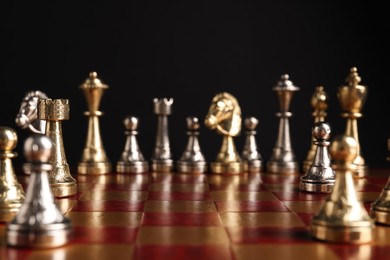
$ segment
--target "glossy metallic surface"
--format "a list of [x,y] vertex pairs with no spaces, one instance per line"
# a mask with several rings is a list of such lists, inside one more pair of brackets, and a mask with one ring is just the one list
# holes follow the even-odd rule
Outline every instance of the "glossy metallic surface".
[[244,120],[244,124],[246,131],[245,130],[246,137],[244,147],[241,156],[244,166],[245,171],[251,173],[260,172],[263,167],[263,159],[261,154],[258,148],[256,140],[256,132],[255,130],[258,124],[258,119],[254,117],[248,117]]

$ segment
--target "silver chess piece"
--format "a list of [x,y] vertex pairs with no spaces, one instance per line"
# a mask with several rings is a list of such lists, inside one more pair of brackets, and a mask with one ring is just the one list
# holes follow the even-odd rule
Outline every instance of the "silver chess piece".
[[207,163],[203,154],[200,147],[198,138],[199,132],[198,130],[200,126],[198,117],[187,117],[186,119],[188,131],[187,130],[188,139],[186,148],[183,153],[179,161],[177,161],[177,168],[178,172],[187,173],[205,173],[207,169]]
[[151,170],[157,172],[170,172],[173,170],[174,164],[170,147],[168,125],[168,115],[170,115],[172,111],[172,105],[174,100],[172,98],[168,99],[167,98],[159,99],[155,98],[153,101],[154,105],[154,112],[158,117],[155,147],[151,159]]
[[248,172],[253,173],[260,172],[262,169],[262,161],[263,161],[261,153],[259,151],[255,137],[256,133],[255,129],[258,124],[258,120],[254,117],[249,117],[244,120],[244,124],[246,129],[246,138],[243,151],[242,152],[241,157],[244,164],[244,170]]
[[46,128],[46,121],[38,118],[37,113],[38,103],[39,99],[47,99],[48,97],[44,92],[37,90],[27,92],[22,101],[18,112],[15,119],[15,122],[17,126],[23,129],[27,128],[34,133],[44,133]]
[[137,137],[138,131],[137,131],[139,124],[139,118],[132,116],[126,116],[123,121],[126,131],[125,130],[126,140],[125,147],[123,151],[120,159],[117,163],[116,168],[117,172],[122,173],[142,173],[148,171],[148,162],[144,160],[144,158],[137,141]]
[[306,172],[307,173],[300,178],[300,190],[310,192],[316,192],[329,193],[332,191],[335,181],[335,173],[331,166],[331,159],[329,154],[328,147],[330,143],[329,140],[331,132],[331,129],[328,123],[324,122],[318,122],[313,125],[312,131],[312,135],[315,140],[313,143],[316,145],[316,149],[314,157],[311,165]]
[[278,82],[272,89],[277,95],[279,102],[280,108],[280,112],[276,113],[276,116],[280,118],[279,121],[279,127],[277,140],[272,154],[271,158],[267,164],[267,169],[269,173],[291,174],[299,172],[299,165],[295,158],[295,155],[291,143],[290,136],[289,119],[292,115],[292,113],[288,111],[294,92],[299,91],[299,87],[295,86],[291,80],[289,79],[289,75],[284,74]]
[[19,211],[12,221],[7,224],[6,233],[7,244],[11,246],[20,247],[43,248],[49,248],[61,246],[68,242],[71,232],[71,221],[67,218],[63,216],[55,203],[49,182],[48,173],[52,168],[50,161],[53,145],[50,138],[42,134],[34,134],[25,140],[24,147],[24,152],[27,162],[24,166],[24,170],[30,174],[30,178],[27,189],[26,198]]

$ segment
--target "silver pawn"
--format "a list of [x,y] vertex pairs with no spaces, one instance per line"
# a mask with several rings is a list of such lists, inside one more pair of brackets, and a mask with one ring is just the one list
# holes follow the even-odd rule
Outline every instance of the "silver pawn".
[[188,131],[187,130],[188,140],[187,145],[179,161],[177,161],[177,168],[178,172],[187,173],[202,173],[206,172],[207,168],[207,163],[203,154],[200,147],[198,138],[199,132],[198,130],[200,126],[198,117],[187,117],[186,119]]
[[244,148],[242,152],[241,157],[244,163],[244,171],[252,173],[260,172],[262,169],[262,156],[259,151],[257,145],[255,137],[256,133],[255,129],[258,124],[258,120],[254,117],[249,117],[244,120],[245,129],[247,129],[246,134],[246,138]]
[[154,112],[158,117],[155,148],[153,154],[151,158],[151,170],[158,172],[172,172],[174,164],[170,147],[168,128],[168,118],[167,116],[171,114],[173,100],[172,98],[168,99],[167,98],[159,99],[153,99],[154,105]]
[[48,173],[52,168],[50,161],[53,145],[50,138],[42,134],[33,134],[31,137],[27,138],[24,144],[24,153],[28,162],[24,165],[24,170],[30,174],[29,182],[26,194],[26,198],[17,215],[7,224],[6,231],[7,244],[11,246],[21,247],[42,248],[49,248],[61,246],[68,242],[71,231],[71,222],[68,218],[64,217],[55,203],[53,193],[52,193],[48,177]]
[[123,121],[126,130],[125,133],[127,136],[124,151],[123,151],[120,159],[117,163],[116,168],[117,172],[122,173],[142,173],[148,171],[148,162],[144,160],[143,155],[138,145],[137,139],[136,137],[138,133],[137,131],[139,124],[139,118],[132,116],[127,116]]
[[317,146],[314,158],[312,163],[305,175],[302,176],[300,180],[300,190],[310,192],[316,192],[329,193],[332,191],[335,181],[335,173],[331,166],[331,159],[328,151],[329,141],[331,129],[328,123],[324,122],[318,122],[313,125],[312,132],[313,138],[315,139],[314,144]]

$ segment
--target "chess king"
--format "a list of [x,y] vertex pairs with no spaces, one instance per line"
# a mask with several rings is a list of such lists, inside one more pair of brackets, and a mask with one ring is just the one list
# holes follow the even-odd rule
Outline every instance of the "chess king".
[[207,116],[205,119],[205,125],[210,129],[214,130],[223,137],[222,145],[215,161],[210,164],[211,172],[220,174],[221,173],[235,174],[243,172],[244,169],[243,164],[234,144],[233,137],[237,136],[240,132],[242,119],[241,114],[241,110],[236,98],[232,95],[226,92],[216,94],[212,100]]

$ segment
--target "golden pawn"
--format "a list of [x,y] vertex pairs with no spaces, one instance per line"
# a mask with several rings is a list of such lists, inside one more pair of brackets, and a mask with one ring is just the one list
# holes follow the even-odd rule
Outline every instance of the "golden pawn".
[[336,173],[336,178],[334,187],[332,192],[317,215],[313,217],[311,224],[311,232],[314,237],[320,240],[341,243],[347,243],[356,244],[367,243],[372,240],[372,231],[374,227],[374,223],[361,202],[358,200],[353,175],[353,171],[357,168],[353,162],[357,155],[358,149],[358,145],[355,139],[350,136],[341,135],[334,138],[330,148],[330,152],[331,156],[334,161],[334,165],[332,166]]
[[22,186],[18,183],[12,163],[11,159],[17,156],[17,153],[12,151],[16,147],[18,139],[16,133],[12,128],[6,127],[0,127],[0,222],[7,222],[11,220],[16,214],[24,201],[25,195]]
[[[386,225],[390,225],[390,177],[378,198],[372,203],[371,208],[371,216],[374,218],[375,222]],[[390,136],[388,139],[388,149],[390,152]],[[387,155],[387,160],[390,161],[390,154],[388,157]]]
[[[328,105],[327,101],[328,97],[327,93],[325,91],[323,86],[317,86],[311,98],[311,106],[312,106],[314,110],[312,114],[314,118],[314,123],[320,122],[324,122],[327,114],[326,111]],[[303,172],[306,173],[314,159],[317,147],[314,142],[316,141],[314,137],[312,135],[311,145],[305,160],[304,159],[303,166]]]
[[360,178],[366,176],[368,172],[368,168],[366,164],[364,159],[361,154],[361,149],[359,141],[357,119],[363,116],[362,115],[361,111],[364,105],[367,95],[367,87],[359,84],[361,80],[357,72],[357,67],[352,67],[350,73],[346,79],[346,85],[341,86],[339,87],[337,95],[341,106],[342,112],[341,116],[347,119],[345,135],[351,136],[356,140],[357,144],[357,155],[353,162],[356,166],[356,169],[354,171],[354,177]]

